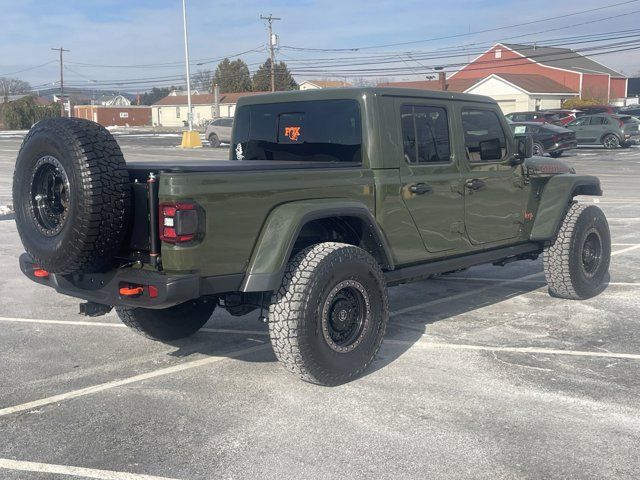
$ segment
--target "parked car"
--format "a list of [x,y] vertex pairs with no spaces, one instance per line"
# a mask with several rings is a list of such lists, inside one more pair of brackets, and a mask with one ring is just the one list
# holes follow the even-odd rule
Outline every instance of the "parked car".
[[601,144],[608,149],[615,149],[621,146],[627,147],[638,142],[640,138],[640,121],[634,117],[629,115],[615,115],[600,114],[581,116],[574,121],[567,124],[567,127],[575,132],[578,144]]
[[558,125],[562,125],[560,118],[557,114],[551,112],[535,111],[531,111],[529,112],[516,112],[505,115],[508,120],[512,122],[529,122],[550,123]]
[[580,107],[580,112],[577,117],[586,115],[605,114],[617,114],[621,107],[614,106],[610,105],[595,105],[591,106]]
[[218,118],[211,121],[207,126],[205,130],[205,137],[209,142],[210,146],[214,148],[219,147],[222,142],[229,143],[231,139],[231,134],[233,123],[233,118]]
[[[604,289],[610,261],[611,243],[607,219],[597,205],[574,202],[576,195],[602,195],[600,181],[592,175],[577,175],[572,167],[557,159],[532,156],[531,137],[513,135],[497,103],[488,97],[423,90],[360,88],[344,88],[241,97],[238,102],[228,161],[194,162],[177,161],[125,162],[117,142],[103,126],[81,118],[53,118],[40,121],[25,138],[16,162],[12,192],[16,225],[26,251],[19,258],[20,269],[31,280],[67,295],[87,300],[79,310],[89,316],[107,314],[114,306],[123,323],[149,338],[170,342],[196,333],[219,307],[238,317],[255,310],[267,324],[274,353],[289,371],[316,384],[335,385],[353,380],[371,364],[382,343],[390,312],[387,287],[481,264],[500,264],[542,257],[550,295],[575,300],[593,297]],[[43,307],[54,297],[37,293]]]
[[640,118],[640,106],[636,105],[635,106],[625,107],[620,109],[619,114],[624,115],[629,115]]
[[555,158],[560,157],[564,151],[577,147],[576,133],[566,128],[551,124],[542,124],[534,122],[519,122],[517,123],[511,123],[510,126],[516,135],[521,134],[531,135],[533,142],[533,154],[540,157],[546,153]]
[[576,119],[576,118],[584,113],[580,110],[572,109],[552,109],[544,111],[547,113],[552,113],[558,116],[561,123],[565,125]]

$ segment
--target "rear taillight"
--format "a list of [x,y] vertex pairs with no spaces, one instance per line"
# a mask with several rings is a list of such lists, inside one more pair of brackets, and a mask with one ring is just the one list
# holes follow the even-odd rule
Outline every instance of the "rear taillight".
[[161,241],[171,243],[181,243],[194,241],[199,231],[198,209],[195,203],[187,202],[172,202],[160,204],[159,232]]

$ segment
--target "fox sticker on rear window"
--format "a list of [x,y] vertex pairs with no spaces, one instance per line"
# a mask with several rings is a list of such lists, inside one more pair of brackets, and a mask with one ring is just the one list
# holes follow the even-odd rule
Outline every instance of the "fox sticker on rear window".
[[299,143],[303,142],[305,115],[304,113],[282,113],[279,117],[279,128],[278,143]]

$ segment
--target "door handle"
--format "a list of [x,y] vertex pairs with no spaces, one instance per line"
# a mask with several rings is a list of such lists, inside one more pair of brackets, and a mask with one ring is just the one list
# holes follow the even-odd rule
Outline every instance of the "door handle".
[[465,185],[468,189],[473,190],[479,190],[484,189],[486,185],[484,181],[479,179],[470,179],[465,182]]
[[419,183],[410,186],[409,189],[410,192],[418,195],[422,195],[427,193],[431,193],[433,190],[431,186],[427,184],[423,183]]

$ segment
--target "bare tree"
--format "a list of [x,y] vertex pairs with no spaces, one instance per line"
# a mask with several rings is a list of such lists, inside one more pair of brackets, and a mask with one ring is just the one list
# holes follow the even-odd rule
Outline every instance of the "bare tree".
[[0,77],[0,95],[3,97],[8,97],[9,95],[13,95],[27,93],[31,92],[31,87],[29,83],[25,81],[16,78],[4,77]]
[[209,69],[202,70],[198,70],[195,74],[192,75],[192,86],[200,91],[204,91],[213,92],[214,73]]

